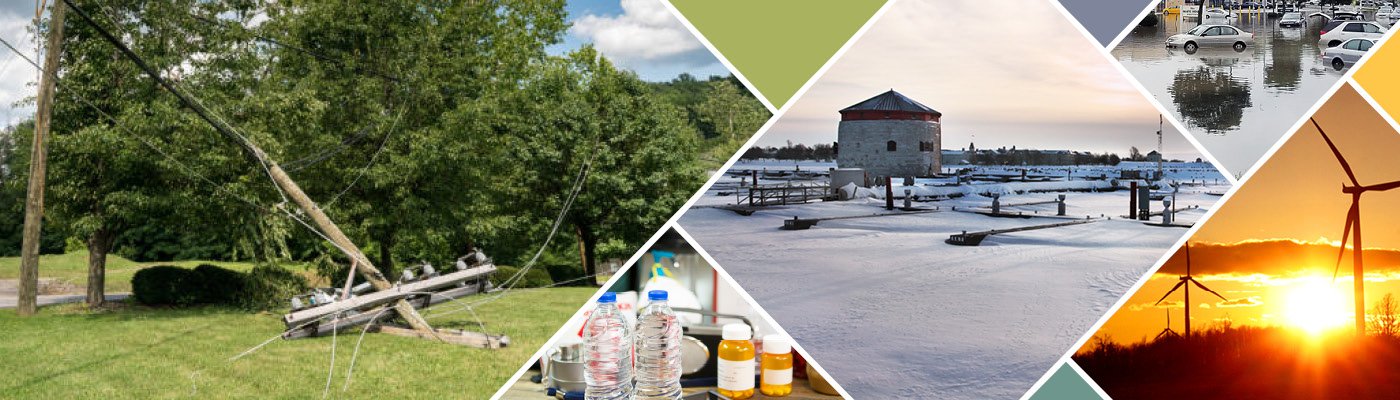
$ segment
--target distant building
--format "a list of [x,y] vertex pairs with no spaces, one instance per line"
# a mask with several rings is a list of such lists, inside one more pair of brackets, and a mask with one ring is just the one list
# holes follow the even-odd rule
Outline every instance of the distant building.
[[838,130],[838,144],[837,164],[843,168],[862,168],[875,177],[929,176],[939,173],[941,168],[941,113],[897,92],[891,90],[839,111],[842,117]]
[[1145,155],[1145,161],[1152,162],[1162,161],[1162,157],[1159,152],[1154,150],[1150,152]]
[[955,150],[943,149],[941,152],[941,165],[958,165],[969,164],[971,163],[968,157],[969,152],[964,150]]

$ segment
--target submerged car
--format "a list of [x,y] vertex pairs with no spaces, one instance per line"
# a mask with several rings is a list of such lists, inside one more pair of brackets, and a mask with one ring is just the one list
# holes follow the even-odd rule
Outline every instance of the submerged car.
[[1290,12],[1283,14],[1278,23],[1279,27],[1300,27],[1306,25],[1306,19],[1301,12]]
[[1376,40],[1368,38],[1354,38],[1350,39],[1338,46],[1327,48],[1323,53],[1322,57],[1327,62],[1336,70],[1340,70],[1353,65],[1368,51],[1375,45]]
[[1334,21],[1324,26],[1320,31],[1320,42],[1325,44],[1328,47],[1335,47],[1352,38],[1362,38],[1379,39],[1384,33],[1386,28],[1374,22],[1364,21]]
[[1200,25],[1185,33],[1171,36],[1165,43],[1168,48],[1174,48],[1179,47],[1189,54],[1194,53],[1201,47],[1231,47],[1238,51],[1243,51],[1253,43],[1253,34],[1228,25]]

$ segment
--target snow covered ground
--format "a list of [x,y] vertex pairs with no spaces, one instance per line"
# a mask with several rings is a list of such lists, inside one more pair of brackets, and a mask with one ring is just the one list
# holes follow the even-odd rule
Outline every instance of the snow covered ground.
[[[822,221],[810,230],[780,231],[784,219],[882,214],[884,201],[870,198],[766,208],[746,217],[719,208],[692,208],[679,223],[846,389],[858,398],[926,398],[957,399],[1018,398],[1187,230],[1180,228],[1156,227],[1118,217],[1128,212],[1128,191],[1067,193],[1068,216],[1102,218],[1100,222],[991,236],[978,247],[950,246],[943,241],[955,233],[1061,222],[1054,218],[997,218],[959,210],[990,206],[990,198],[975,194],[948,200],[914,203],[922,207],[939,206],[944,212]],[[1207,185],[1184,187],[1178,195],[1178,205],[1201,207],[1179,213],[1177,222],[1195,222],[1229,188],[1217,172],[1207,166],[1167,175],[1184,180],[1208,181]],[[1055,192],[1003,195],[1004,205],[1054,199]],[[1044,215],[1055,215],[1055,203],[1004,209]],[[735,198],[714,195],[722,189],[712,190],[700,204],[718,205]]]

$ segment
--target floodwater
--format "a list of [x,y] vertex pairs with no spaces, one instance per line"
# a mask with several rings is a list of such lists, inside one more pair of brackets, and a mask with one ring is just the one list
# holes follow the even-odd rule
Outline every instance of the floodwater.
[[1227,48],[1202,48],[1194,54],[1187,54],[1180,49],[1167,49],[1164,44],[1169,36],[1187,31],[1199,24],[1195,17],[1167,16],[1155,27],[1136,27],[1111,52],[1166,109],[1173,113],[1230,174],[1238,177],[1248,170],[1270,148],[1332,87],[1342,74],[1323,61],[1320,55],[1325,46],[1319,45],[1319,30],[1325,23],[1316,16],[1303,28],[1282,28],[1277,25],[1278,19],[1260,15],[1239,15],[1230,19],[1206,18],[1206,24],[1228,24],[1254,34],[1254,44],[1242,52]]

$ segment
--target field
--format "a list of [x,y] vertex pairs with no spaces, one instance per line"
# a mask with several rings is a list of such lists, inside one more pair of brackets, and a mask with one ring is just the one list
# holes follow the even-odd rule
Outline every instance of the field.
[[[88,311],[81,304],[46,307],[34,318],[18,318],[12,310],[0,310],[0,366],[0,391],[8,398],[322,398],[334,346],[339,347],[334,359],[336,371],[328,393],[333,397],[392,398],[488,398],[579,308],[595,288],[553,288],[516,291],[474,308],[489,332],[509,335],[512,346],[497,350],[466,348],[380,334],[367,334],[354,365],[353,379],[343,388],[358,330],[333,338],[275,340],[260,350],[233,362],[228,359],[277,335],[284,329],[279,315],[213,307],[186,309],[160,309],[122,305],[112,310]],[[477,330],[474,320],[465,312],[434,319],[428,312],[430,321],[438,326]],[[443,304],[439,308],[449,310],[453,304]],[[480,300],[481,295],[461,300]]]
[[[979,192],[1003,193],[1002,204],[1047,201],[1059,194],[1053,190],[1017,193],[1035,182],[986,183],[949,187],[936,180],[919,180],[930,185],[914,190],[951,190],[961,196],[913,203],[917,207],[941,209],[930,213],[823,221],[808,230],[788,231],[779,229],[787,219],[885,214],[884,201],[876,198],[769,207],[747,217],[713,207],[688,210],[679,223],[776,319],[846,390],[880,398],[935,397],[945,399],[1014,398],[1020,396],[1187,230],[1179,227],[1157,227],[1120,217],[1128,212],[1129,192],[1091,189],[1067,191],[1067,218],[1098,220],[1092,223],[990,236],[980,247],[953,246],[943,242],[955,233],[1063,222],[1067,219],[1054,217],[1056,204],[1044,204],[1003,209],[1037,216],[1030,218],[996,218],[980,214],[992,201]],[[1167,177],[1199,185],[1182,187],[1177,205],[1197,207],[1178,213],[1178,223],[1189,224],[1200,218],[1230,185],[1208,164],[1176,165]],[[712,206],[733,201],[734,195],[720,196],[721,189],[712,191],[699,203]],[[1074,176],[1099,175],[1125,166],[1075,168]],[[1067,187],[1093,182],[1077,179],[1059,183]],[[997,173],[1016,169],[993,167],[984,172]],[[883,197],[883,188],[871,188],[870,195]],[[826,170],[818,166],[803,166],[803,171]],[[1064,167],[1027,167],[1049,171]],[[1153,211],[1161,210],[1161,202],[1153,202]]]

